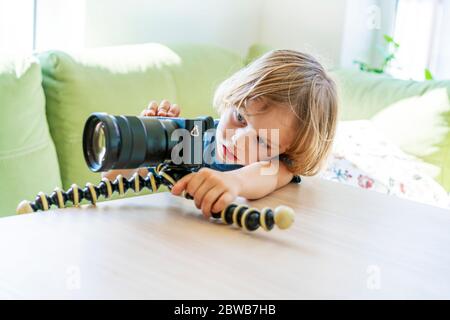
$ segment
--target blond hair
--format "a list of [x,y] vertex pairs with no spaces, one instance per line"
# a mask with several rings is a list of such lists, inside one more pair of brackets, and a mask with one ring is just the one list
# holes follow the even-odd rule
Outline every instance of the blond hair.
[[214,95],[214,106],[221,114],[226,107],[233,106],[237,108],[245,107],[247,100],[259,98],[266,99],[269,104],[279,103],[289,106],[296,116],[295,122],[297,133],[293,142],[283,155],[287,158],[290,170],[295,174],[310,176],[318,172],[330,151],[336,128],[338,104],[336,86],[319,62],[310,55],[292,50],[274,50],[265,54],[221,83]]

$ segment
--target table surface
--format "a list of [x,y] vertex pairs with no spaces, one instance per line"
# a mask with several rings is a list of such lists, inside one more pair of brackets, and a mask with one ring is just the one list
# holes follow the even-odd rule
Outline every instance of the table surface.
[[0,298],[71,298],[228,299],[239,299],[392,298],[450,298],[450,211],[314,178],[305,179],[300,186],[292,184],[263,199],[250,202],[255,207],[290,205],[296,211],[296,222],[291,229],[246,233],[238,228],[204,220],[191,201],[163,193],[100,203],[95,207],[72,208],[5,218],[0,219]]

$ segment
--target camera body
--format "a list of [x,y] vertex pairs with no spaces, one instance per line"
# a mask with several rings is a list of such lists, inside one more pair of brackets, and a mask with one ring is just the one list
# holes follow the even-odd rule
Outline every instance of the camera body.
[[204,152],[205,139],[210,139],[210,135],[215,132],[214,119],[209,116],[199,117],[194,119],[159,117],[129,116],[120,115],[116,116],[103,113],[92,113],[86,121],[83,133],[83,151],[86,163],[91,170],[95,172],[105,171],[113,169],[132,169],[140,167],[154,166],[162,162],[170,161],[175,164],[187,167],[202,167],[205,161]]

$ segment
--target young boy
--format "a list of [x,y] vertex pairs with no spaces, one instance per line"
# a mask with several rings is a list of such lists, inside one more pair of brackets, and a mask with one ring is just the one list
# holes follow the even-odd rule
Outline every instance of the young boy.
[[[258,199],[289,183],[297,175],[311,176],[318,172],[330,150],[336,127],[338,103],[335,84],[322,67],[312,56],[292,50],[275,50],[267,53],[223,82],[216,91],[214,98],[214,106],[220,115],[215,138],[215,154],[217,165],[202,169],[179,180],[171,190],[172,194],[179,195],[184,191],[193,196],[196,205],[207,218],[212,212],[220,212],[238,196],[250,199]],[[141,115],[176,117],[180,115],[180,107],[164,99],[159,105],[153,100]],[[135,170],[113,170],[104,175],[112,180],[119,173],[129,177]],[[139,173],[144,176],[148,171],[140,168]]]

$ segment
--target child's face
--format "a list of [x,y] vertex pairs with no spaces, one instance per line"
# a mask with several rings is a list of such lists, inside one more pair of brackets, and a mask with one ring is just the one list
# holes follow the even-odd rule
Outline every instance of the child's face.
[[258,161],[267,160],[277,156],[285,152],[292,142],[294,138],[294,123],[295,115],[289,107],[284,105],[278,105],[272,102],[268,108],[264,99],[255,99],[247,102],[246,107],[238,110],[234,107],[226,108],[222,114],[220,120],[216,133],[216,154],[220,161],[226,163],[235,163],[245,165]]

